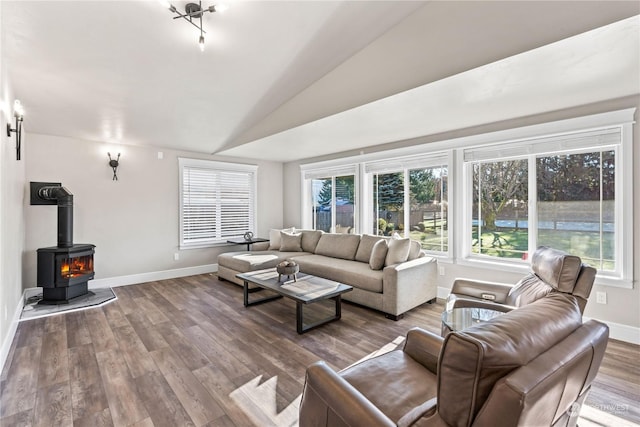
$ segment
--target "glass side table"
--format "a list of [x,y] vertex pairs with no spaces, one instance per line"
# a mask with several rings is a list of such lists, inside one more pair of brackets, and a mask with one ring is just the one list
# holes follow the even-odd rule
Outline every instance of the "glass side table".
[[504,314],[504,312],[485,308],[467,307],[461,307],[447,310],[442,313],[442,323],[441,336],[445,337],[448,333],[462,330]]

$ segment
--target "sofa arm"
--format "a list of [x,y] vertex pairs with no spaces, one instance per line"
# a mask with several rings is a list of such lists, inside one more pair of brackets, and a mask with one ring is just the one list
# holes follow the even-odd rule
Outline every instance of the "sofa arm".
[[259,242],[251,245],[251,251],[265,251],[269,249],[270,243],[271,242]]
[[444,339],[440,336],[420,328],[415,327],[408,332],[403,351],[434,374],[437,374],[437,365],[440,352]]
[[350,384],[331,369],[322,360],[313,364],[307,368],[304,388],[300,405],[299,426],[327,427],[335,425],[356,426],[397,426],[391,420]]
[[434,300],[437,296],[437,263],[435,258],[427,256],[405,262],[388,266],[383,269],[383,312],[397,316],[411,309],[428,301]]
[[503,284],[491,282],[485,282],[462,278],[454,281],[451,292],[453,294],[473,297],[499,303],[505,303],[510,290],[512,289],[512,285]]

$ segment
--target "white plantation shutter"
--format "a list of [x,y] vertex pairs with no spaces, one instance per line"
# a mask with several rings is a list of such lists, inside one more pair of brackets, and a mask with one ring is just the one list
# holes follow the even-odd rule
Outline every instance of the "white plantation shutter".
[[181,188],[180,201],[180,248],[203,247],[225,242],[229,238],[242,236],[247,231],[255,232],[256,180],[257,166],[179,158]]

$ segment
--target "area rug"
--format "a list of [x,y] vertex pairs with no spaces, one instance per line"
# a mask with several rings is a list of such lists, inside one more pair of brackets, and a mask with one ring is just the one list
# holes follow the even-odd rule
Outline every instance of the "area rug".
[[72,311],[76,311],[101,306],[117,299],[111,288],[100,288],[89,291],[87,294],[74,298],[68,304],[50,305],[42,305],[37,303],[42,299],[42,289],[29,289],[25,291],[25,303],[20,317],[20,321],[33,319]]

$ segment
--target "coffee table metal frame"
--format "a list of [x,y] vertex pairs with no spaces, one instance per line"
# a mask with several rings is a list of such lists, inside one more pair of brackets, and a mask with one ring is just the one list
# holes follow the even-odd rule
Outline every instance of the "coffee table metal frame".
[[[304,273],[300,273],[297,277],[297,283],[310,279],[315,282],[324,283],[335,288],[325,293],[308,297],[304,294],[294,292],[281,286],[285,284],[291,284],[292,281],[278,282],[278,274],[275,268],[260,270],[251,272],[238,274],[237,277],[243,281],[243,292],[244,306],[248,307],[261,304],[285,297],[296,301],[296,325],[297,333],[301,334],[320,326],[341,318],[341,294],[351,291],[354,287],[337,282]],[[304,312],[303,307],[306,305],[329,299],[333,299],[335,304],[335,314],[331,316],[306,325],[304,322]],[[275,295],[271,295],[249,301],[249,294],[269,290],[277,293]],[[273,277],[262,278],[259,276],[271,276],[270,273],[273,273]],[[250,289],[250,285],[255,285],[256,287]],[[321,291],[316,291],[312,293],[317,293]]]

